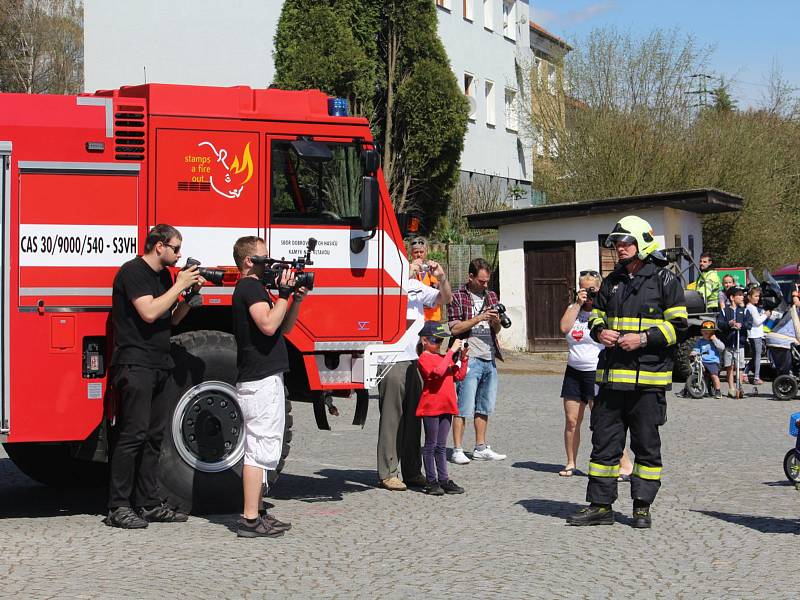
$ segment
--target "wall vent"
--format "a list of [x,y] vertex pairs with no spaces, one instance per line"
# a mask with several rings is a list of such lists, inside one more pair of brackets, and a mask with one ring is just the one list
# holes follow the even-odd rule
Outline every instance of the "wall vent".
[[126,161],[143,161],[146,154],[146,135],[145,112],[144,106],[118,105],[114,114],[114,143],[115,159]]

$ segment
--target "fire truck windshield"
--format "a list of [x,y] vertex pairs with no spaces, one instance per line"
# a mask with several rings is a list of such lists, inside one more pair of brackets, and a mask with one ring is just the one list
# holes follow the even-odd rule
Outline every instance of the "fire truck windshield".
[[305,159],[291,146],[292,140],[274,140],[271,147],[271,221],[277,224],[306,224],[345,223],[357,226],[360,221],[360,198],[364,173],[359,146],[353,143],[314,142],[327,146],[331,155],[331,160],[317,160]]

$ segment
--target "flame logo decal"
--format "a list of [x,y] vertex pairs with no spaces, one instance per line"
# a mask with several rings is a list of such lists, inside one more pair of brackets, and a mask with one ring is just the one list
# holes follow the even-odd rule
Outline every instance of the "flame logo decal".
[[[210,185],[215,192],[224,197],[233,199],[240,197],[245,185],[252,177],[254,168],[250,148],[250,143],[247,143],[243,151],[241,161],[238,155],[234,155],[233,161],[229,167],[227,162],[228,151],[222,147],[219,151],[211,142],[205,141],[198,144],[198,146],[208,146],[216,157],[218,165],[222,165],[222,169],[217,169],[210,175],[209,180]],[[215,172],[217,176],[217,181],[215,181]]]

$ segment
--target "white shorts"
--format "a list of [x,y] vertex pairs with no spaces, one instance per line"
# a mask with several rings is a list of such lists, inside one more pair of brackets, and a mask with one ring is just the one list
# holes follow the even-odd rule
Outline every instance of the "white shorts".
[[266,482],[266,470],[276,470],[281,457],[285,420],[285,403],[283,374],[276,374],[260,380],[237,383],[237,398],[244,420],[244,464],[264,469]]

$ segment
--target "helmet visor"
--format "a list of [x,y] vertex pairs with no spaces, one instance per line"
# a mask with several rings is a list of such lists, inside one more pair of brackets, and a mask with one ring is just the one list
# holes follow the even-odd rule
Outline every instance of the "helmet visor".
[[635,237],[626,232],[613,232],[606,238],[605,246],[611,248],[617,243],[636,244],[636,240]]

